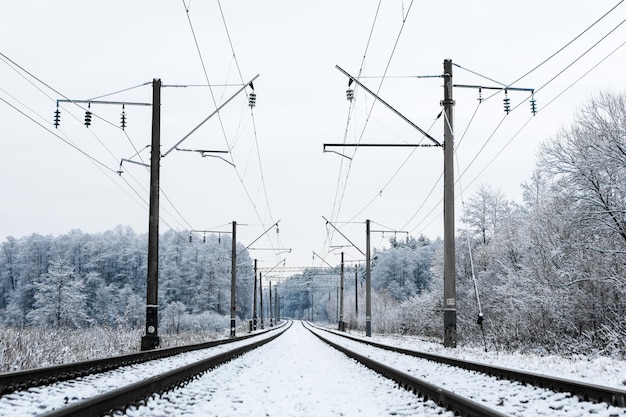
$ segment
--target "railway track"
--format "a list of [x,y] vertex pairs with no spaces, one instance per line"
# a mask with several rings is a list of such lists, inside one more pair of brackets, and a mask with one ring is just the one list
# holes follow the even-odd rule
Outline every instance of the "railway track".
[[[426,359],[412,351],[406,351],[354,338],[306,324],[293,326],[289,324],[275,331],[250,340],[245,339],[220,347],[225,351],[212,353],[199,360],[189,360],[187,364],[175,364],[168,370],[145,377],[133,374],[140,372],[133,369],[121,374],[126,381],[132,373],[138,380],[103,389],[102,393],[66,406],[57,406],[44,416],[98,416],[121,410],[132,416],[173,415],[182,414],[214,416],[265,415],[350,415],[356,412],[367,415],[453,415],[499,417],[509,415],[582,415],[592,413],[599,416],[626,416],[626,407],[618,407],[626,392],[608,388],[613,404],[587,401],[580,385],[570,392],[568,387],[551,384],[552,390],[532,386],[526,377],[523,383],[508,380],[502,367],[491,371],[471,369],[481,364],[462,362],[451,364],[450,358],[430,356]],[[384,376],[380,378],[360,366],[345,355]],[[606,393],[600,393],[600,387],[594,386],[594,396],[609,398]],[[19,396],[19,392],[0,397],[0,404],[6,397]],[[520,379],[520,372],[515,375],[510,378]],[[80,379],[67,382],[76,385]],[[444,372],[441,367],[451,368]]]
[[7,373],[0,373],[0,396],[34,387],[105,372],[122,367],[174,356],[183,353],[196,351],[245,340],[276,329],[276,328],[234,338],[217,340],[198,344],[140,352],[132,354],[47,367]]
[[[479,373],[490,377],[495,381],[501,381],[507,384],[513,382],[524,388],[529,387],[531,391],[543,390],[537,397],[541,401],[550,401],[548,396],[554,397],[554,404],[548,406],[555,414],[566,406],[558,402],[566,398],[577,399],[579,403],[592,404],[586,407],[590,412],[609,416],[626,415],[626,391],[615,388],[596,385],[502,367],[495,366],[400,348],[354,337],[345,334],[308,324],[307,328],[321,339],[374,370],[397,381],[402,386],[420,393],[428,398],[439,398],[438,403],[446,404],[449,393],[440,390],[429,381],[415,377],[415,373],[424,373],[419,364],[403,359],[394,361],[389,355],[383,355],[385,364],[372,359],[377,356],[375,350],[390,352],[396,356],[400,355],[466,371],[474,374]],[[398,366],[414,368],[413,375],[406,372],[398,372],[388,364],[393,362]],[[464,405],[460,403],[454,411],[462,415],[476,415],[469,409],[463,410]],[[489,402],[486,398],[481,397],[480,393],[473,392],[470,396],[483,403]],[[456,386],[454,392],[465,392],[462,387]],[[504,398],[494,407],[502,409]],[[358,349],[357,344],[369,347],[366,349]],[[525,413],[519,415],[534,415],[531,413]],[[430,375],[429,380],[437,379]],[[519,400],[524,403],[531,400]],[[455,372],[461,377],[461,372]],[[467,381],[472,381],[469,376]],[[483,387],[488,386],[483,382]],[[453,395],[451,401],[455,401]]]
[[283,325],[249,335],[174,348],[162,349],[134,354],[4,374],[0,374],[0,386],[2,390],[0,397],[0,415],[38,415],[48,410],[55,409],[49,415],[60,415],[93,416],[106,414],[109,410],[123,409],[128,405],[137,405],[147,396],[164,391],[193,377],[196,369],[198,373],[218,365],[272,340],[285,330]]

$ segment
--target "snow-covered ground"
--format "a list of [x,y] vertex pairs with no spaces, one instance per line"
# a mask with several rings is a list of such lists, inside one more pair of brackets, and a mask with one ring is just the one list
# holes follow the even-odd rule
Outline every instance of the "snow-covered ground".
[[369,346],[331,333],[315,330],[323,336],[360,354],[434,384],[483,404],[507,415],[519,417],[530,416],[573,416],[580,417],[589,415],[608,416],[626,415],[626,409],[609,406],[603,403],[596,404],[582,401],[568,393],[560,393],[541,388],[489,376],[478,372],[466,370]]
[[[128,411],[127,415],[135,417],[179,415],[184,416],[351,416],[376,416],[389,415],[418,416],[439,415],[440,411],[430,402],[424,403],[416,396],[396,387],[394,383],[379,376],[322,343],[296,322],[288,332],[279,339],[209,373],[182,389],[149,401],[147,406]],[[468,396],[499,411],[515,416],[567,416],[582,417],[587,415],[608,416],[626,415],[626,410],[601,404],[584,403],[568,394],[555,393],[542,389],[504,381],[474,372],[462,370],[425,361],[373,348],[361,347],[362,353],[448,389]],[[359,345],[336,336],[334,340],[343,344]],[[379,338],[389,343],[391,338]]]
[[415,395],[403,389],[399,389],[395,383],[365,368],[343,354],[320,341],[296,321],[288,331],[278,339],[251,352],[234,361],[225,364],[193,381],[183,388],[149,401],[147,405],[127,411],[127,416],[220,416],[309,416],[313,417],[342,416],[452,416],[452,413],[443,411],[432,402],[424,402]]
[[[380,416],[386,415],[407,416],[442,415],[439,408],[398,387],[395,383],[372,372],[320,341],[297,321],[291,328],[276,340],[205,374],[184,387],[148,401],[147,406],[126,411],[129,416]],[[624,388],[623,381],[626,377],[626,364],[622,361],[599,357],[589,358],[582,357],[568,358],[498,353],[466,348],[446,349],[439,344],[425,342],[413,337],[374,336],[368,339],[383,343],[486,363],[490,363],[573,379]],[[126,369],[15,393],[0,398],[0,416],[36,416],[62,406],[121,386],[199,359],[208,355],[193,351],[183,359],[168,358],[157,364],[137,365]],[[469,383],[455,370],[446,376],[438,368],[432,373],[440,375],[448,389],[456,390],[453,385],[476,385],[475,391],[487,390],[502,403],[500,411],[519,416],[534,415],[562,415],[580,417],[591,414],[599,416],[626,416],[626,409],[619,409],[602,404],[577,406],[578,400],[566,394],[560,394],[549,397],[544,407],[527,414],[520,404],[521,388],[504,389],[496,393],[496,388],[490,388],[482,375],[473,376]],[[425,370],[411,359],[388,359],[384,361],[395,361],[398,367],[421,378],[428,377]],[[534,390],[540,404],[545,397],[542,390]],[[212,348],[210,354],[215,354],[226,347]],[[351,335],[365,338],[361,332]]]
[[[237,347],[249,344],[250,340],[240,341],[196,351],[189,352],[174,356],[152,361],[136,364],[102,373],[87,376],[73,380],[58,382],[47,386],[35,387],[5,395],[0,398],[0,416],[36,416],[118,388],[168,371],[203,359]],[[257,337],[266,338],[273,336],[276,332],[269,332]]]
[[513,353],[494,351],[485,352],[481,349],[461,346],[454,348],[446,348],[440,343],[427,342],[411,336],[388,336],[374,335],[366,338],[363,332],[347,332],[352,336],[370,340],[389,345],[467,360],[539,373],[545,375],[581,381],[626,390],[626,359],[595,355],[586,356],[580,355],[565,357],[554,355],[538,355],[530,353]]

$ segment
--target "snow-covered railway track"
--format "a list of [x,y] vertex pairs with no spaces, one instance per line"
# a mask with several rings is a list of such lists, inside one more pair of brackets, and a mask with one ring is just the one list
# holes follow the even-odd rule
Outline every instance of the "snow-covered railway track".
[[[394,379],[401,385],[419,392],[428,398],[439,399],[437,387],[460,394],[477,402],[508,415],[518,416],[535,415],[588,415],[619,416],[626,415],[625,391],[614,388],[595,385],[483,364],[389,346],[309,325],[309,329],[320,338],[324,340],[375,370]],[[457,410],[462,415],[476,415],[471,413]],[[429,387],[430,383],[436,387]]]
[[[167,390],[163,386],[180,384],[183,379],[193,377],[194,365],[201,368],[203,360],[206,367],[216,366],[251,349],[255,348],[278,336],[280,332],[268,331],[231,339],[227,339],[178,348],[166,349],[107,359],[53,367],[49,369],[19,372],[17,377],[7,374],[2,375],[5,381],[25,380],[21,385],[14,384],[8,392],[0,397],[0,415],[37,416],[52,410],[52,415],[73,415],[88,416],[105,414],[106,410],[102,412],[91,411],[103,407],[103,396],[111,396],[104,404],[119,402],[120,408],[153,394]],[[74,414],[63,414],[71,411],[78,403],[88,407]],[[141,385],[146,385],[147,380],[150,386],[144,397],[135,395],[141,392]],[[175,370],[180,370],[185,367],[189,368],[186,375],[184,370],[177,374]],[[39,380],[33,381],[33,375],[38,376]],[[171,374],[168,380],[165,374]],[[115,395],[110,395],[115,390]]]
[[0,396],[30,388],[78,378],[89,375],[106,372],[118,368],[169,357],[185,353],[237,342],[251,338],[270,331],[271,329],[234,338],[216,340],[198,344],[147,351],[131,354],[47,367],[7,373],[0,373]]
[[455,415],[433,402],[420,398],[413,393],[399,388],[396,383],[373,372],[317,338],[301,325],[295,324],[278,339],[208,372],[183,387],[173,390],[162,396],[154,396],[141,406],[128,408],[126,415],[130,417],[166,416],[175,415],[210,417],[269,416],[317,417],[322,416],[415,416],[426,417]]

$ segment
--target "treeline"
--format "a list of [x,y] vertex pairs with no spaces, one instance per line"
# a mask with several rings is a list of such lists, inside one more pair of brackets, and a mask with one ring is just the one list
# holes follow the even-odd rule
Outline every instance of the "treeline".
[[[78,230],[56,237],[35,234],[21,238],[8,237],[1,245],[0,268],[0,317],[3,324],[9,326],[44,326],[64,328],[77,328],[94,325],[117,326],[127,328],[140,328],[145,322],[145,300],[147,268],[147,235],[135,233],[132,229],[119,226],[114,230],[98,234],[86,234]],[[161,236],[159,251],[159,299],[162,325],[168,330],[196,330],[229,325],[224,317],[230,314],[230,275],[232,242],[229,236],[207,235],[205,240],[189,241],[187,234],[168,231]],[[250,315],[253,278],[250,258],[243,247],[238,247],[238,303],[242,318]]]
[[[466,203],[462,223],[457,225],[457,311],[459,339],[463,342],[473,342],[491,348],[519,348],[586,353],[592,351],[625,355],[626,346],[626,96],[616,94],[601,94],[581,108],[571,125],[546,141],[539,150],[537,166],[530,180],[523,184],[523,199],[521,203],[509,200],[499,191],[485,185]],[[381,310],[380,322],[394,330],[442,338],[443,256],[439,247],[432,260],[430,289],[409,298],[396,295],[396,307]],[[479,309],[483,314],[485,322],[478,326]]]
[[[460,343],[473,343],[489,349],[534,349],[565,352],[626,354],[626,96],[615,94],[601,94],[582,107],[570,125],[545,142],[539,150],[537,166],[532,176],[523,186],[523,202],[510,201],[499,191],[485,185],[466,202],[462,222],[457,224],[457,327]],[[33,235],[17,239],[9,236],[1,245],[0,268],[0,315],[3,325],[77,327],[93,325],[140,327],[145,317],[145,296],[147,236],[135,234],[131,229],[121,227],[95,236],[76,231],[57,237]],[[388,248],[374,252],[372,267],[372,324],[375,332],[402,332],[443,339],[443,243],[422,237],[401,242],[392,238]],[[188,235],[170,231],[161,236],[159,286],[161,322],[169,330],[199,330],[210,325],[226,327],[230,304],[230,260],[231,242],[229,236],[206,235],[206,241],[189,242]],[[337,321],[338,317],[339,291],[336,280],[339,270],[332,271],[333,278],[325,281],[312,268],[278,285],[281,315],[305,319]],[[344,291],[344,319],[352,328],[364,328],[365,319],[363,269],[348,269]],[[252,263],[245,249],[238,261],[237,315],[244,320],[251,318],[253,277]],[[59,288],[63,288],[63,303],[59,303]]]

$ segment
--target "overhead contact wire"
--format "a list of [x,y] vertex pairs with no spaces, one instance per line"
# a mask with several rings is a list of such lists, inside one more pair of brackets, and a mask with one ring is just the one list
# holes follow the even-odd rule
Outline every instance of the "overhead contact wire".
[[[254,111],[251,107],[250,111],[252,123],[258,166],[259,164],[259,174],[270,221],[272,224],[275,223],[274,216],[273,216],[268,196],[260,150],[256,125],[256,121],[254,115]],[[222,7],[221,2],[218,0],[218,5],[222,19],[229,44],[238,73],[241,82],[244,82],[241,70],[235,51],[230,33]],[[264,228],[266,226],[259,212],[257,210],[257,216]],[[268,240],[273,249],[274,248],[273,244],[268,236]],[[256,207],[254,205],[255,210],[256,212]]]

